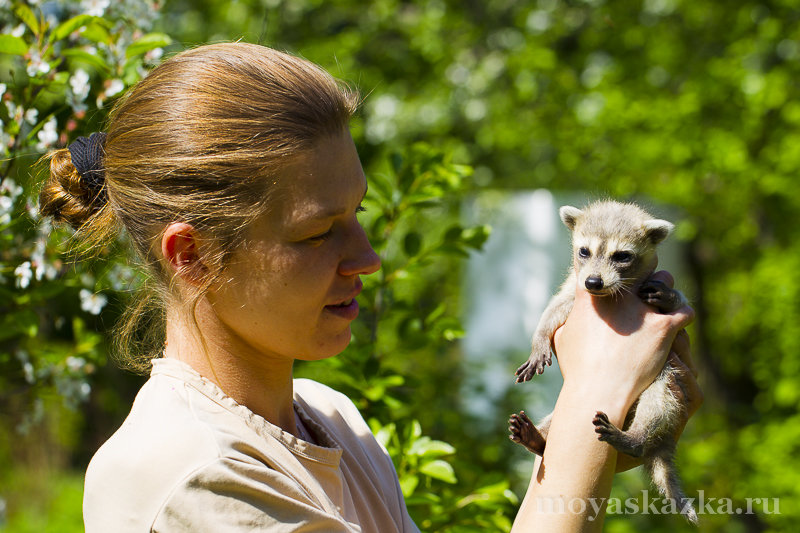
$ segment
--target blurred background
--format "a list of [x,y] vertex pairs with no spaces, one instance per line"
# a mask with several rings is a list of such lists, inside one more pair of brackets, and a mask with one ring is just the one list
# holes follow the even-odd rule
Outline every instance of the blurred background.
[[[661,256],[698,312],[690,333],[706,401],[681,438],[677,459],[688,495],[702,498],[700,531],[788,532],[800,529],[800,284],[799,199],[796,175],[800,164],[800,3],[795,0],[540,0],[536,1],[354,0],[0,0],[0,507],[0,532],[81,531],[82,475],[94,451],[119,426],[145,377],[117,368],[111,357],[114,324],[144,279],[122,237],[93,261],[76,261],[66,253],[71,234],[40,219],[36,205],[41,155],[101,128],[114,100],[164,58],[202,43],[241,40],[286,50],[318,63],[363,94],[363,103],[352,129],[371,187],[363,222],[383,260],[383,270],[368,279],[350,349],[332,360],[297,367],[297,375],[319,379],[350,395],[394,458],[412,516],[423,531],[507,531],[530,476],[531,456],[507,439],[507,415],[523,408],[543,415],[553,406],[560,378],[555,367],[525,386],[513,386],[513,371],[527,356],[528,341],[544,302],[562,278],[568,260],[567,235],[555,215],[559,205],[604,197],[636,201],[677,226]],[[653,512],[643,500],[656,495],[638,469],[617,477],[612,495],[624,504],[608,510],[606,532],[690,530],[680,516]]]

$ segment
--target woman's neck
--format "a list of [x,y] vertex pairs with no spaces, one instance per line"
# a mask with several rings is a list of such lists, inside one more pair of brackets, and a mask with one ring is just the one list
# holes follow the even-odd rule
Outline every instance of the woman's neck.
[[196,322],[176,311],[167,311],[167,320],[165,356],[183,361],[188,364],[201,375],[221,388],[224,393],[271,423],[292,434],[298,435],[293,403],[292,359],[260,353],[251,346],[245,344],[227,327],[219,321],[207,302],[201,299],[195,310]]

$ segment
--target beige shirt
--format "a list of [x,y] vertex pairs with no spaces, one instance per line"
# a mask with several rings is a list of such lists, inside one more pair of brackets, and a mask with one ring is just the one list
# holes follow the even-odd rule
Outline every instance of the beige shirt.
[[240,532],[251,531],[288,532],[418,532],[408,515],[393,464],[384,448],[377,442],[353,404],[345,396],[317,382],[303,379],[294,380],[295,410],[320,445],[305,442],[275,426],[224,394],[218,387],[175,359],[156,359],[149,381],[142,387],[124,424],[96,453],[87,469],[84,498],[84,519],[87,533],[168,532]]

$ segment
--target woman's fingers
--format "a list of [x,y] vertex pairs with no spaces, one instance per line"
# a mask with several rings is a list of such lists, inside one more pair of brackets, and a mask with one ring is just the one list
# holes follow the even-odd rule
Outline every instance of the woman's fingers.
[[667,271],[659,271],[653,273],[649,278],[654,280],[659,281],[667,285],[668,287],[673,288],[674,286],[674,277]]
[[685,329],[678,332],[671,348],[671,351],[675,353],[683,364],[684,364],[695,378],[699,375],[695,364],[691,356],[690,339],[688,334]]
[[687,410],[687,420],[699,409],[704,400],[702,390],[700,387],[695,374],[676,352],[671,352],[668,361],[675,370],[674,379],[670,380],[669,386],[678,399],[682,401],[686,406]]

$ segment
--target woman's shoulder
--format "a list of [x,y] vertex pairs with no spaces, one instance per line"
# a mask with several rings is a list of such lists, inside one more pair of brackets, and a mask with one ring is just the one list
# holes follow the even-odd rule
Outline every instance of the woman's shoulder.
[[309,418],[312,424],[322,428],[322,432],[332,437],[332,444],[347,451],[344,457],[347,461],[347,455],[355,456],[359,459],[370,458],[370,462],[377,462],[383,466],[387,466],[388,454],[384,448],[374,437],[368,425],[352,400],[342,393],[324,384],[308,379],[296,379],[294,384],[295,398],[300,415]]
[[92,459],[86,473],[84,497],[84,512],[87,525],[98,515],[136,509],[135,515],[129,518],[133,521],[152,519],[173,487],[192,472],[219,459],[221,455],[220,446],[212,428],[196,415],[196,403],[203,400],[181,381],[173,377],[153,375],[139,392],[129,414],[119,429],[101,446]]
[[324,384],[310,379],[301,378],[294,381],[295,400],[308,411],[312,411],[322,418],[352,427],[356,425],[359,429],[366,427],[366,423],[353,401],[344,394]]

